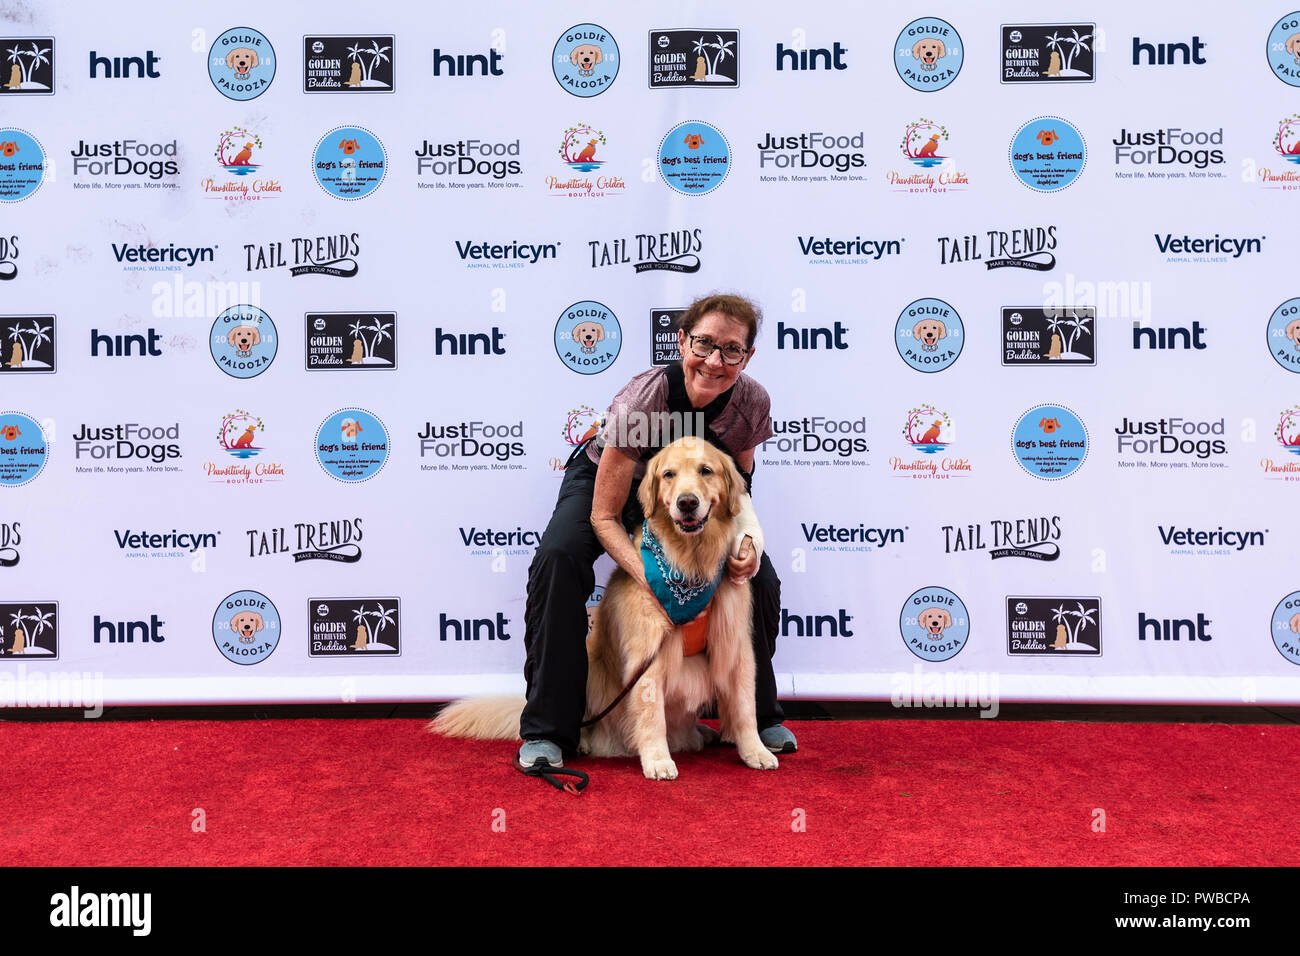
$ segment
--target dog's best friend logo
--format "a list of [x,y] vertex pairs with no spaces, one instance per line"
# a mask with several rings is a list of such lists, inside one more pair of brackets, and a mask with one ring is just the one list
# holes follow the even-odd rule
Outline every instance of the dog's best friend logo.
[[280,619],[273,603],[264,595],[254,590],[242,590],[227,596],[216,609],[212,624],[213,641],[222,655],[232,662],[241,665],[255,665],[269,657],[277,647],[281,631]]
[[1095,55],[1091,45],[1095,32],[1095,23],[1082,24],[1028,24],[1006,25],[1001,26],[1002,56],[1000,82],[1006,84],[1095,82]]
[[1029,474],[1045,480],[1059,480],[1074,474],[1086,460],[1089,448],[1089,436],[1085,423],[1071,410],[1061,405],[1043,404],[1024,412],[1013,429],[1012,450],[1021,467]]
[[671,128],[661,142],[658,153],[660,171],[665,183],[675,191],[684,195],[705,195],[716,189],[727,177],[731,163],[731,152],[725,136],[720,130],[710,124],[699,121],[687,121]]
[[55,345],[56,317],[52,315],[10,315],[0,317],[0,331],[6,344],[0,352],[0,377],[12,373],[55,373],[56,349]]
[[698,30],[651,30],[649,36],[649,88],[654,89],[735,89],[738,85],[739,32],[735,30],[702,29]]
[[59,622],[58,603],[51,601],[0,604],[0,657],[28,656],[51,660],[58,658],[58,628]]
[[382,470],[389,456],[390,447],[389,434],[382,421],[371,412],[357,408],[339,409],[324,420],[316,433],[315,445],[317,460],[328,475],[344,483],[359,483],[372,478]]
[[306,318],[306,367],[308,371],[333,370],[393,369],[397,367],[396,312],[376,312],[372,313],[307,313]]
[[954,27],[945,21],[934,17],[924,17],[913,21],[902,29],[895,46],[895,66],[899,76],[912,89],[924,92],[931,92],[943,89],[955,80],[964,61],[962,41]]
[[964,327],[957,311],[945,301],[935,298],[922,298],[911,303],[903,309],[896,323],[895,341],[900,357],[912,368],[923,373],[935,373],[949,368],[960,356],[964,341]]
[[214,42],[210,50],[208,62],[209,77],[218,91],[229,99],[243,101],[254,99],[266,91],[273,79],[276,71],[275,53],[269,40],[257,30],[245,27],[238,27],[223,32]]
[[1272,615],[1271,624],[1272,639],[1276,648],[1290,663],[1300,666],[1300,590],[1286,596],[1276,607]]
[[344,126],[329,130],[318,143],[313,156],[313,171],[319,185],[329,194],[339,199],[354,200],[365,198],[378,189],[386,176],[388,157],[382,142],[371,132],[361,127]]
[[43,185],[46,169],[46,156],[42,146],[35,137],[23,130],[11,127],[0,128],[0,202],[20,202],[32,196]]
[[1052,193],[1068,188],[1082,173],[1087,163],[1086,144],[1081,133],[1068,121],[1058,116],[1041,116],[1023,125],[1013,137],[1008,152],[1008,160],[1017,179],[1028,188],[1037,192]]
[[394,91],[394,37],[390,35],[358,37],[351,35],[304,36],[304,70],[303,89],[305,93],[341,92],[346,93],[390,93]]
[[400,600],[395,597],[379,598],[310,598],[308,604],[309,634],[308,657],[338,657],[360,654],[379,656],[400,656]]
[[0,84],[0,97],[11,94],[30,94],[51,95],[55,93],[54,71],[55,41],[53,37],[0,37],[0,49],[4,54],[4,59],[0,66],[0,77],[4,77],[4,82]]
[[586,98],[596,96],[606,91],[617,76],[619,67],[619,50],[614,38],[604,28],[594,24],[584,23],[570,28],[563,33],[555,44],[552,60],[554,76],[562,88],[573,95]]
[[1300,87],[1300,10],[1289,14],[1277,22],[1269,33],[1266,50],[1269,64],[1275,76],[1284,83],[1294,87]]
[[278,348],[278,338],[274,324],[269,315],[257,306],[247,305],[236,305],[222,312],[214,321],[210,335],[210,350],[213,360],[221,370],[232,377],[244,379],[256,377],[266,370],[274,359]]
[[923,660],[931,662],[946,661],[957,655],[964,647],[970,635],[970,621],[965,605],[955,593],[943,587],[932,586],[915,591],[906,601],[900,615],[900,633],[905,644],[912,653]]
[[0,487],[15,487],[24,485],[33,480],[43,471],[48,457],[48,447],[42,427],[34,418],[17,411],[0,411]]
[[1007,652],[1013,656],[1101,656],[1100,599],[1095,597],[1007,597]]
[[563,311],[557,321],[554,336],[556,352],[561,361],[573,371],[586,375],[596,374],[605,370],[616,360],[621,347],[621,328],[615,313],[602,303],[584,300],[573,304]]
[[1096,365],[1095,307],[1049,308],[1025,306],[1002,308],[1002,364],[1006,366],[1039,365],[1057,363],[1064,365]]

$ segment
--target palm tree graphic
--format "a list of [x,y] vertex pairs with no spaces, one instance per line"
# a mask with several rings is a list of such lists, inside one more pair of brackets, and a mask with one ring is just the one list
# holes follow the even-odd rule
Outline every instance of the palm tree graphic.
[[[377,603],[375,611],[367,611],[363,603],[353,614],[353,621],[355,625],[367,627],[370,637],[369,645],[378,641],[379,636],[387,626],[396,626],[393,616],[397,608],[387,609],[381,603]],[[370,625],[365,624],[367,618],[373,619],[374,623]]]
[[[734,53],[729,49],[735,44],[734,40],[724,40],[720,35],[716,35],[714,42],[709,43],[702,36],[694,42],[694,52],[705,57],[707,69],[706,82],[731,82],[731,77],[716,76],[717,68],[729,55],[734,57]],[[715,51],[715,57],[710,58],[708,52],[709,48]]]
[[1074,55],[1080,49],[1087,51],[1090,50],[1085,41],[1092,38],[1092,34],[1085,34],[1081,37],[1077,30],[1072,29],[1073,38],[1065,38],[1063,42],[1067,42],[1071,44],[1071,48],[1067,54],[1064,66],[1062,71],[1068,71],[1071,67],[1071,63]]
[[[1064,603],[1053,610],[1053,620],[1058,624],[1064,623],[1068,634],[1068,641],[1064,649],[1080,650],[1085,649],[1091,650],[1093,645],[1080,643],[1077,638],[1087,628],[1088,624],[1096,625],[1095,615],[1097,608],[1087,608],[1080,602],[1076,602],[1076,610],[1065,610]],[[1072,628],[1069,620],[1072,617],[1076,619],[1076,626]]]
[[[17,612],[10,615],[10,622],[15,631],[15,639],[19,630],[25,631],[24,653],[31,653],[35,645],[35,639],[41,635],[47,628],[53,629],[52,610],[42,612],[38,606],[33,608],[33,612],[29,614],[24,613],[23,609],[19,608]],[[31,623],[32,627],[24,628],[24,621]]]
[[[47,85],[31,81],[31,75],[37,66],[50,62],[46,54],[50,53],[50,48],[41,48],[34,40],[30,50],[21,50],[16,46],[7,51],[10,63],[19,63],[22,74],[21,88],[48,89]],[[31,58],[29,63],[21,62],[26,56]]]
[[1051,331],[1058,334],[1063,326],[1071,330],[1066,334],[1064,348],[1059,358],[1083,359],[1085,356],[1073,354],[1073,345],[1081,334],[1093,334],[1088,327],[1093,317],[1072,313],[1068,317],[1059,312],[1053,315],[1050,311],[1047,316],[1048,327]]
[[[22,348],[24,357],[19,367],[37,367],[50,368],[49,363],[39,361],[33,358],[33,354],[40,345],[51,340],[48,335],[52,326],[42,326],[33,318],[31,327],[26,329],[17,324],[9,327],[9,340],[19,342]],[[26,337],[31,336],[30,345]]]
[[[380,46],[377,40],[373,40],[371,49],[363,49],[359,42],[348,48],[349,58],[355,61],[359,60],[362,64],[363,80],[363,85],[387,85],[377,80],[372,84],[371,77],[373,69],[379,62],[390,60],[385,51],[391,50],[390,46]],[[370,55],[371,59],[368,66],[363,58],[366,55]]]
[[[351,333],[362,341],[365,352],[364,361],[369,362],[373,359],[374,348],[386,338],[393,338],[388,330],[392,328],[392,322],[381,322],[376,316],[372,316],[372,325],[363,327],[361,320],[355,321],[349,328]],[[372,333],[372,337],[368,342],[365,336],[366,331]]]

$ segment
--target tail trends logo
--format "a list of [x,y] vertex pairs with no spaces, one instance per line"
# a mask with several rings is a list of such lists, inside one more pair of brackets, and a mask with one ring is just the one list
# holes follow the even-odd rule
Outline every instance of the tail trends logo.
[[739,33],[735,30],[681,30],[649,31],[649,89],[718,88],[736,88],[738,84],[738,53]]
[[1085,424],[1074,412],[1064,406],[1045,404],[1031,408],[1022,415],[1013,429],[1012,450],[1021,467],[1029,474],[1045,480],[1059,480],[1073,474],[1082,466],[1088,455],[1089,437]]
[[219,605],[214,614],[212,629],[214,642],[222,655],[231,662],[245,666],[258,664],[270,656],[277,647],[281,631],[281,624],[277,609],[266,595],[250,590],[242,590],[227,596]]
[[1057,247],[1056,225],[1028,227],[1011,230],[986,230],[987,242],[985,254],[980,251],[980,234],[937,237],[941,265],[971,261],[985,261],[986,270],[1010,267],[1049,272],[1055,268],[1056,258],[1052,251]]
[[58,658],[58,630],[59,618],[57,602],[0,603],[0,657],[35,656],[53,660]]
[[382,470],[388,458],[390,447],[389,433],[381,420],[372,413],[357,407],[338,410],[323,421],[316,435],[316,453],[318,461],[327,474],[345,483],[359,483],[370,479]]
[[222,371],[233,377],[243,379],[255,377],[267,369],[276,356],[278,341],[275,326],[269,315],[260,308],[250,305],[237,305],[226,310],[214,320],[210,335],[210,350],[213,360]]
[[34,316],[23,315],[19,316],[0,316],[0,332],[10,343],[7,354],[0,353],[0,376],[12,373],[51,373],[55,371],[55,335],[56,317],[52,315]]
[[5,82],[0,85],[0,97],[12,94],[30,94],[51,95],[55,94],[54,60],[55,42],[53,37],[0,37],[0,46],[9,64],[8,69],[0,73],[0,77],[5,77]]
[[900,32],[895,47],[895,66],[899,76],[912,89],[923,92],[931,92],[943,89],[955,80],[964,61],[961,37],[952,25],[943,20],[932,17],[924,17],[911,22]]
[[1290,663],[1300,666],[1300,590],[1288,595],[1278,604],[1273,613],[1271,623],[1272,638],[1276,648]]
[[1028,188],[1037,192],[1051,193],[1061,191],[1069,186],[1082,174],[1087,162],[1086,144],[1081,133],[1068,120],[1055,116],[1041,116],[1023,125],[1014,136],[1008,151],[1008,158],[1013,172],[1019,181]]
[[684,195],[706,195],[720,186],[727,177],[731,163],[731,150],[724,134],[711,124],[699,121],[687,121],[671,128],[661,142],[658,153],[660,171],[665,183],[675,191]]
[[1001,310],[1003,347],[1001,363],[1005,366],[1041,365],[1056,362],[1073,365],[1096,365],[1095,307],[1069,308],[1005,307]]
[[342,657],[361,653],[378,656],[400,656],[400,600],[394,597],[360,599],[338,598],[311,598],[308,603],[309,635],[308,657]]
[[313,156],[313,172],[318,183],[330,196],[349,201],[366,198],[379,188],[386,176],[388,160],[386,149],[378,138],[368,130],[360,127],[345,126],[332,129],[319,140]]
[[25,485],[40,475],[48,459],[48,446],[42,426],[33,418],[17,411],[0,411],[0,487],[15,487]]
[[598,302],[584,300],[568,307],[558,318],[554,335],[554,341],[557,355],[563,363],[573,371],[585,375],[599,374],[615,361],[621,349],[621,327],[615,314],[606,306]]
[[1002,56],[1000,82],[1005,84],[1095,82],[1095,54],[1088,42],[1093,40],[1096,28],[1094,23],[1082,24],[1043,24],[1005,25],[1001,26]]
[[46,155],[40,143],[35,137],[20,128],[0,128],[0,202],[20,202],[32,196],[43,185],[46,169]]
[[360,38],[350,35],[304,36],[304,93],[336,92],[351,93],[390,93],[394,91],[394,37],[390,35],[370,36]]
[[1011,656],[1101,656],[1100,599],[1095,597],[1007,597],[1007,650]]
[[1300,87],[1300,10],[1289,14],[1277,22],[1270,32],[1267,41],[1266,51],[1269,64],[1275,76],[1284,83],[1294,87]]
[[900,633],[905,644],[914,655],[928,662],[946,661],[956,656],[964,647],[970,635],[969,615],[963,602],[955,593],[945,588],[932,586],[915,591],[906,601],[900,614]]
[[606,91],[616,78],[619,67],[619,50],[614,38],[604,28],[594,24],[584,23],[570,28],[557,40],[553,52],[552,63],[555,79],[565,91],[583,98],[596,96]]
[[254,99],[266,91],[273,79],[276,71],[275,55],[270,41],[258,31],[248,27],[238,27],[226,31],[219,36],[210,49],[208,67],[210,80],[221,94],[232,100],[243,101]]
[[960,356],[964,342],[964,327],[957,311],[945,301],[934,298],[922,298],[911,303],[903,309],[896,323],[895,342],[899,355],[909,367],[924,373],[940,372],[950,367]]

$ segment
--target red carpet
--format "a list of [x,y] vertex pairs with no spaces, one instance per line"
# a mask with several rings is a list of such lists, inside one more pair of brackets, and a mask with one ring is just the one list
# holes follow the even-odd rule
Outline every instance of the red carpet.
[[[1300,857],[1285,799],[1293,790],[1300,726],[959,721],[802,722],[793,724],[802,749],[774,772],[750,771],[726,747],[680,758],[678,781],[652,784],[631,760],[582,760],[593,782],[582,796],[569,796],[509,768],[514,745],[444,740],[424,733],[422,720],[291,720],[1,723],[8,798],[0,829],[0,863],[11,865],[729,864],[1074,865],[1297,865]],[[1105,810],[1105,833],[1093,831],[1094,809]],[[206,832],[192,831],[196,808],[204,813]],[[801,817],[807,832],[791,829]]]

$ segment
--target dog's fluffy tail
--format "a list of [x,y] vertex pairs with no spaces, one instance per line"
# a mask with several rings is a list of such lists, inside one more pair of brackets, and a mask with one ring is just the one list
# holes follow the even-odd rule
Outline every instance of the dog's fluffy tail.
[[525,697],[485,697],[455,701],[446,707],[428,724],[427,729],[431,732],[453,737],[487,740],[519,740],[520,719],[526,702]]

